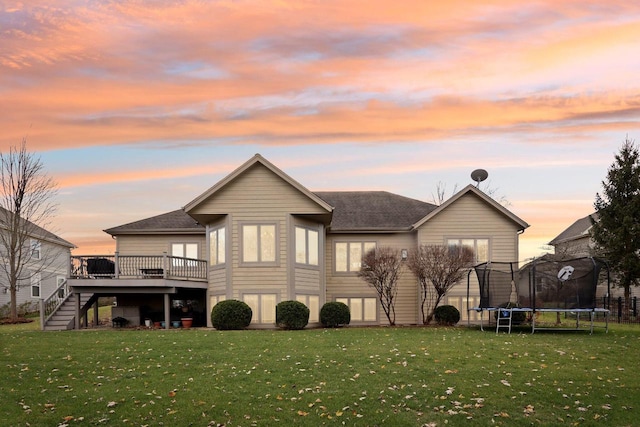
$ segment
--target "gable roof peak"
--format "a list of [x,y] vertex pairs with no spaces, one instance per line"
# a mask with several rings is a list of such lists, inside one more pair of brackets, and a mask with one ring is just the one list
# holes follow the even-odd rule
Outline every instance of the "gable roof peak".
[[500,213],[508,218],[519,226],[521,230],[528,228],[529,224],[514,214],[476,186],[472,184],[469,184],[456,193],[414,225],[415,229],[419,227],[430,219],[437,215],[449,206],[453,204],[467,194],[471,193],[482,200]]
[[265,158],[261,154],[257,153],[256,154],[213,186],[184,206],[184,210],[187,214],[194,209],[222,188],[243,174],[257,163],[261,164],[283,180],[319,205],[328,212],[332,212],[332,207],[301,184]]

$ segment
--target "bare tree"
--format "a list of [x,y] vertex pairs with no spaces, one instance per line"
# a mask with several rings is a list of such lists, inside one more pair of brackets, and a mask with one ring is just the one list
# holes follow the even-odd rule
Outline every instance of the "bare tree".
[[436,308],[452,287],[463,279],[468,269],[474,261],[474,254],[471,248],[464,246],[420,245],[417,249],[411,252],[407,261],[407,266],[417,278],[420,285],[421,297],[421,312],[424,325],[431,323]]
[[397,293],[397,282],[399,278],[402,262],[399,250],[388,247],[377,247],[363,254],[361,268],[357,275],[375,289],[381,305],[390,325],[395,325],[395,300]]
[[[442,205],[447,199],[447,188],[446,190],[447,185],[440,180],[436,185],[436,190],[435,188],[436,194],[432,193],[432,197],[431,202],[438,206]],[[459,185],[455,184],[451,192],[451,196],[457,192],[458,186]]]
[[12,146],[8,153],[0,153],[0,254],[4,261],[0,263],[0,280],[5,281],[10,293],[10,317],[14,322],[17,318],[17,294],[20,287],[30,285],[33,278],[39,277],[48,270],[54,258],[45,255],[42,251],[47,249],[41,242],[48,237],[46,230],[56,210],[56,206],[53,200],[57,192],[55,183],[46,173],[40,158],[27,151],[25,138],[19,147]]
[[[440,181],[436,184],[435,194],[432,193],[430,202],[438,206],[442,205],[446,200],[455,194],[458,190],[458,184],[455,184],[449,196],[447,196],[447,184]],[[478,188],[505,208],[509,208],[511,205],[510,201],[503,195],[499,194],[499,187],[491,187],[491,182],[487,181],[486,183],[481,183]]]

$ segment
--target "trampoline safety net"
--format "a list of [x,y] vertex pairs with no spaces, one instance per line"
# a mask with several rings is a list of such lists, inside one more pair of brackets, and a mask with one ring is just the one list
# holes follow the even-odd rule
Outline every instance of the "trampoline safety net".
[[509,262],[492,262],[477,265],[474,267],[479,287],[480,301],[479,308],[488,308],[497,307],[505,303],[518,301],[518,297],[521,293],[518,288],[517,273],[517,264]]
[[531,307],[538,308],[585,309],[592,309],[598,306],[596,295],[599,281],[605,283],[607,288],[606,294],[609,294],[609,288],[608,277],[600,277],[602,271],[608,269],[603,260],[589,257],[578,258],[561,260],[547,259],[536,260],[522,268],[521,275],[525,273],[529,280],[529,286],[533,298]]
[[483,309],[499,307],[508,302],[517,303],[522,307],[537,309],[551,308],[562,309],[592,309],[598,306],[596,295],[598,283],[603,283],[606,287],[605,293],[609,295],[609,284],[608,275],[601,277],[601,273],[607,269],[606,263],[599,259],[588,257],[569,259],[554,259],[550,257],[535,260],[519,269],[516,262],[492,262],[480,264],[474,267],[479,287],[480,301],[479,308]]

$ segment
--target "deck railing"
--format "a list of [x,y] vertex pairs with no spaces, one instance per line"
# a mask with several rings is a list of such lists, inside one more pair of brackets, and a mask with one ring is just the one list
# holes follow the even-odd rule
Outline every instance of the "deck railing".
[[46,323],[57,310],[69,297],[69,288],[67,280],[65,280],[59,284],[56,290],[46,298],[40,300],[40,314],[41,326],[44,330]]
[[204,260],[181,257],[170,256],[166,254],[153,256],[145,255],[116,255],[71,256],[71,278],[82,279],[97,279],[102,278],[125,279],[138,279],[158,278],[201,281],[207,281],[207,262]]

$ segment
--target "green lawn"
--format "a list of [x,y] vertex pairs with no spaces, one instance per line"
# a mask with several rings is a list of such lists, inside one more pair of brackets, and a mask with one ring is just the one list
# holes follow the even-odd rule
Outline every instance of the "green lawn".
[[164,426],[338,425],[442,426],[447,425],[638,425],[640,374],[636,368],[640,347],[640,327],[612,325],[608,334],[598,329],[592,336],[585,332],[500,334],[464,328],[348,328],[332,330],[277,331],[153,330],[97,330],[45,332],[22,325],[0,327],[0,419],[3,425],[16,426],[101,425]]

